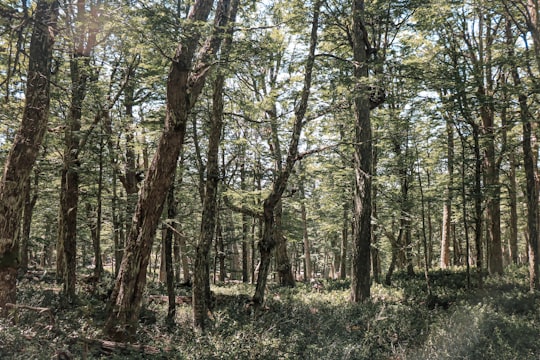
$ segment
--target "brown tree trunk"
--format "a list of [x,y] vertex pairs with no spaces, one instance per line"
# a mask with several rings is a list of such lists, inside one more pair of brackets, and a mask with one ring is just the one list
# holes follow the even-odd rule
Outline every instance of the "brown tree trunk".
[[479,128],[476,123],[472,123],[473,131],[475,162],[474,196],[474,206],[475,210],[474,214],[475,226],[475,237],[476,263],[477,273],[480,287],[482,287],[483,279],[482,271],[484,259],[483,255],[482,236],[482,197],[481,177],[482,161],[479,142],[480,140]]
[[445,197],[443,211],[443,215],[441,237],[441,250],[440,265],[441,269],[446,269],[450,264],[450,251],[451,229],[452,207],[453,168],[454,156],[453,125],[448,115],[446,119],[447,147],[447,173],[448,179],[445,188]]
[[16,303],[16,280],[19,263],[18,258],[18,248],[16,243],[24,202],[24,188],[36,160],[47,126],[50,98],[50,81],[52,50],[56,29],[58,13],[58,1],[39,1],[34,14],[34,27],[30,43],[29,58],[29,65],[25,98],[25,105],[21,124],[5,162],[3,175],[0,184],[0,307],[5,314],[5,303]]
[[[219,49],[220,39],[209,38],[201,48],[200,47],[201,34],[196,24],[207,20],[213,4],[213,0],[197,0],[192,6],[186,22],[195,26],[187,31],[182,43],[178,45],[170,69],[167,82],[167,99],[165,127],[159,140],[155,154],[145,176],[145,181],[140,192],[119,273],[111,296],[109,313],[105,325],[105,332],[110,338],[121,339],[132,338],[135,334],[142,303],[143,290],[146,284],[146,274],[156,229],[162,212],[167,192],[171,185],[184,140],[188,115],[201,92],[208,74],[209,62]],[[196,64],[193,64],[197,49],[200,49]]]
[[517,196],[516,163],[515,156],[512,151],[509,155],[510,168],[508,176],[509,178],[509,183],[508,187],[509,193],[510,221],[509,228],[510,232],[509,241],[509,257],[513,265],[514,264],[518,264],[518,258],[519,254],[518,245],[518,216],[517,209],[518,205]]
[[354,76],[358,83],[354,99],[355,129],[354,161],[355,175],[354,198],[353,253],[353,265],[351,287],[351,302],[362,302],[370,298],[370,250],[372,234],[371,223],[372,208],[371,203],[372,147],[371,140],[372,136],[371,131],[369,91],[366,81],[368,77],[368,68],[367,64],[369,43],[365,29],[364,17],[365,13],[364,6],[364,0],[353,0],[352,13],[353,17],[352,24],[352,40],[353,60],[356,65],[354,71]]

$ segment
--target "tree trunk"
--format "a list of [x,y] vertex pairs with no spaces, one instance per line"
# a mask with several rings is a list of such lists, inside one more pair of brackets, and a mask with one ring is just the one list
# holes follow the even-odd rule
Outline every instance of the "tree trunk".
[[[529,262],[529,285],[531,291],[538,290],[540,285],[539,275],[538,244],[539,231],[538,226],[539,212],[538,208],[539,204],[538,193],[538,177],[537,160],[535,154],[538,150],[534,134],[535,127],[534,123],[530,117],[530,113],[527,101],[527,96],[521,92],[518,96],[520,108],[520,119],[522,123],[523,133],[523,139],[522,146],[524,159],[523,159],[526,182],[527,216],[527,228],[529,236],[528,246]],[[516,88],[520,88],[521,80],[517,68],[513,66],[512,75]]]
[[[134,337],[141,308],[143,291],[146,284],[146,273],[156,229],[162,212],[167,192],[172,183],[180,152],[184,142],[187,118],[201,91],[208,73],[207,68],[208,62],[218,49],[215,43],[208,42],[200,49],[199,64],[192,64],[201,38],[200,30],[196,26],[187,31],[183,39],[184,43],[180,43],[172,60],[167,82],[167,98],[165,127],[159,140],[155,154],[145,176],[145,181],[141,190],[128,237],[125,251],[109,304],[109,313],[104,326],[105,334],[114,339],[124,340]],[[197,0],[192,6],[187,21],[187,26],[206,21],[212,8],[213,0]]]
[[286,238],[283,233],[282,216],[282,201],[279,201],[274,211],[275,223],[276,228],[274,234],[276,237],[276,252],[275,252],[277,268],[278,278],[280,286],[289,287],[295,287],[295,280],[292,271],[291,261],[288,255]]
[[[205,189],[204,190],[202,219],[200,237],[196,249],[193,279],[193,324],[195,329],[204,330],[207,322],[208,310],[213,308],[209,279],[209,253],[214,236],[218,219],[217,202],[218,188],[220,176],[219,161],[218,155],[223,125],[223,109],[224,105],[223,94],[225,82],[225,75],[220,71],[213,85],[213,93],[212,114],[211,114],[207,156]],[[222,24],[221,18],[235,21],[238,4],[238,0],[219,1],[216,18],[220,22],[215,25],[221,27],[228,25],[227,20]],[[227,61],[232,42],[232,25],[227,34],[221,60]],[[219,33],[220,37],[226,34]]]
[[34,27],[30,44],[27,83],[22,121],[4,165],[4,170],[0,186],[0,307],[5,314],[5,303],[16,303],[16,283],[18,267],[18,248],[16,243],[24,202],[24,188],[36,160],[47,126],[50,98],[50,81],[52,50],[56,29],[58,13],[58,1],[41,1],[37,3],[34,16]]
[[354,162],[355,171],[353,245],[353,265],[351,287],[351,301],[356,303],[365,301],[370,298],[370,250],[372,234],[371,223],[372,208],[371,197],[372,154],[369,90],[366,80],[368,76],[368,68],[367,64],[369,43],[365,29],[364,18],[365,13],[364,6],[364,0],[353,0],[352,41],[353,59],[355,63],[354,76],[357,82],[357,88],[354,99],[355,129]]
[[300,189],[302,198],[301,203],[301,215],[303,230],[303,238],[304,260],[305,265],[304,278],[306,280],[311,279],[313,276],[311,257],[310,244],[308,232],[307,219],[307,213],[305,203],[306,200],[304,186],[301,182]]
[[483,267],[483,257],[482,234],[482,191],[481,182],[482,160],[480,152],[479,135],[479,128],[476,123],[472,123],[473,131],[475,162],[474,192],[474,206],[475,210],[474,214],[475,224],[475,240],[477,273],[480,287],[482,287],[483,279],[482,269]]
[[176,316],[176,303],[174,274],[173,263],[173,237],[176,231],[175,221],[177,214],[177,202],[175,197],[174,174],[172,183],[168,191],[167,200],[167,217],[166,221],[167,227],[165,233],[164,250],[164,257],[162,259],[165,263],[168,304],[167,321],[171,324],[173,324]]
[[450,251],[451,229],[452,207],[452,202],[453,172],[454,154],[453,125],[448,115],[446,117],[447,148],[447,173],[448,179],[446,183],[444,196],[445,196],[443,212],[441,243],[441,250],[440,265],[441,269],[446,269],[450,264]]
[[347,252],[348,246],[348,241],[349,229],[351,225],[351,221],[349,203],[347,199],[343,204],[343,209],[342,230],[340,252],[340,260],[341,258],[340,267],[340,273],[339,277],[343,280],[347,278],[347,265],[348,263],[347,258],[348,250]]
[[63,183],[60,195],[60,214],[62,227],[61,236],[58,240],[62,245],[64,261],[63,286],[64,294],[69,302],[75,301],[75,295],[77,256],[77,219],[79,199],[79,175],[80,163],[79,156],[81,149],[81,139],[80,135],[83,103],[86,96],[88,82],[90,77],[90,56],[96,43],[97,28],[86,8],[86,0],[77,0],[76,7],[76,12],[73,23],[75,27],[74,31],[73,48],[71,53],[70,65],[71,87],[72,87],[71,100],[65,132],[65,142],[62,173]]
[[22,224],[22,232],[20,238],[20,265],[19,272],[23,273],[27,272],[29,259],[29,247],[31,226],[34,208],[38,197],[38,188],[39,176],[38,171],[34,171],[34,182],[32,188],[30,175],[28,178],[26,184],[25,195]]
[[509,183],[508,187],[509,195],[510,220],[509,229],[510,232],[509,237],[509,257],[512,264],[518,264],[518,258],[519,254],[518,245],[518,216],[517,209],[518,205],[517,194],[516,165],[515,155],[512,151],[509,155],[510,168],[508,176],[509,178]]
[[[242,212],[242,242],[241,246],[242,256],[242,282],[245,283],[249,282],[249,265],[248,267],[249,259],[249,253],[248,246],[249,232],[248,215]],[[245,152],[243,155],[242,162],[240,165],[240,172],[241,190],[245,191],[247,188],[246,184],[245,161]]]

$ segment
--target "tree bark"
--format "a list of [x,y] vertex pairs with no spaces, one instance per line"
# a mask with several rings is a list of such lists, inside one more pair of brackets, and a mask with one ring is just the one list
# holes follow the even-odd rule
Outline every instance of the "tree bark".
[[50,78],[53,46],[58,14],[58,1],[40,1],[37,4],[34,16],[34,27],[31,39],[29,55],[29,65],[25,98],[25,104],[22,121],[4,166],[4,170],[0,186],[0,307],[5,314],[5,303],[16,303],[16,280],[19,263],[18,256],[18,248],[16,243],[24,202],[24,187],[35,163],[47,126],[50,98]]
[[365,301],[370,298],[370,250],[372,233],[371,224],[371,216],[372,212],[371,199],[372,154],[369,88],[366,82],[368,75],[368,68],[367,64],[368,56],[367,51],[369,47],[364,22],[365,11],[364,6],[364,0],[353,0],[352,16],[352,34],[353,58],[355,64],[354,77],[358,81],[356,95],[354,99],[355,127],[354,161],[355,173],[354,204],[353,249],[353,265],[351,287],[351,301],[356,303]]

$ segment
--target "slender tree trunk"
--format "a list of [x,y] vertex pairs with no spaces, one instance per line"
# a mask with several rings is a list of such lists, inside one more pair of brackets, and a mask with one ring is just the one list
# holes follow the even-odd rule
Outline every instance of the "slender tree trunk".
[[517,209],[518,205],[517,196],[516,164],[514,152],[510,152],[509,157],[510,166],[509,173],[509,186],[508,184],[509,196],[510,220],[509,228],[510,232],[509,241],[509,255],[510,259],[513,264],[518,264],[518,258],[519,254],[518,245],[518,216]]
[[271,252],[277,244],[275,230],[275,209],[281,200],[283,194],[287,186],[288,180],[295,164],[298,159],[298,147],[307,109],[311,87],[312,75],[315,59],[315,54],[318,38],[318,28],[321,2],[317,0],[313,6],[313,15],[310,39],[309,54],[306,63],[304,77],[304,83],[300,98],[295,110],[295,116],[293,129],[285,163],[282,171],[279,172],[271,192],[263,202],[263,235],[259,245],[261,259],[255,292],[253,298],[253,302],[258,309],[264,302],[264,295],[271,259]]
[[[522,122],[523,134],[523,142],[522,142],[526,183],[527,215],[527,228],[529,236],[528,246],[529,262],[529,283],[531,291],[539,289],[540,283],[539,277],[538,242],[539,232],[538,225],[539,215],[538,182],[537,184],[538,174],[537,163],[535,154],[536,148],[534,133],[535,129],[530,114],[526,95],[521,93],[518,97],[520,108],[520,117]],[[512,71],[513,80],[517,88],[520,88],[521,80],[519,76],[518,70],[514,67]]]
[[[248,219],[249,219],[247,214],[242,213],[242,242],[241,246],[242,256],[242,282],[246,283],[249,282],[249,269],[248,265],[249,261],[248,241],[249,237],[249,228]],[[246,182],[245,165],[244,156],[240,167],[241,189],[245,191],[247,189]]]
[[301,203],[301,215],[303,231],[303,240],[304,258],[305,268],[304,275],[304,279],[311,279],[313,276],[311,257],[310,244],[308,231],[307,220],[307,213],[305,203],[306,199],[305,194],[304,184],[300,182],[300,190],[302,198]]
[[370,114],[369,90],[366,81],[368,77],[368,68],[367,64],[369,43],[365,29],[364,18],[365,13],[364,0],[353,0],[352,15],[352,35],[353,59],[355,63],[354,77],[357,81],[357,91],[354,99],[355,129],[354,161],[355,173],[353,244],[353,266],[351,286],[351,302],[362,302],[370,298],[370,250],[372,233],[371,224],[371,216],[372,212],[371,201],[372,147],[372,141]]
[[70,107],[65,132],[64,162],[62,171],[63,185],[60,196],[60,209],[61,223],[63,227],[59,240],[62,244],[64,265],[63,288],[64,294],[70,302],[75,300],[76,271],[77,261],[77,219],[79,200],[79,175],[80,163],[79,156],[81,149],[81,130],[82,108],[87,91],[87,87],[90,76],[90,56],[96,43],[97,30],[92,18],[86,9],[86,0],[77,0],[76,7],[73,47],[70,62],[70,70],[72,91]]
[[451,229],[452,207],[453,170],[454,156],[454,144],[453,125],[448,115],[446,118],[447,152],[447,175],[448,177],[445,188],[445,197],[443,211],[442,233],[441,240],[441,252],[440,265],[441,269],[446,269],[450,264],[450,249]]
[[176,303],[174,274],[173,263],[173,237],[176,232],[176,224],[175,220],[177,216],[177,202],[175,196],[174,174],[172,183],[168,191],[167,200],[167,217],[166,221],[167,227],[165,233],[164,249],[165,248],[163,261],[165,262],[168,303],[167,321],[173,325],[176,314]]
[[187,248],[186,239],[185,235],[181,234],[177,234],[176,240],[178,243],[178,248],[179,246],[181,264],[183,277],[183,283],[187,284],[191,283],[191,275],[189,262],[189,258],[187,252]]
[[340,265],[340,279],[346,279],[347,275],[347,266],[348,262],[347,260],[347,256],[349,229],[351,225],[351,221],[349,201],[344,201],[343,206],[343,210],[342,229],[340,255],[341,260]]
[[[206,171],[206,178],[203,201],[203,210],[200,237],[196,249],[193,279],[193,324],[195,329],[204,330],[207,322],[208,310],[213,308],[210,290],[209,275],[209,253],[216,229],[218,216],[217,205],[218,188],[220,175],[218,154],[223,125],[223,111],[224,105],[223,94],[225,82],[225,75],[220,71],[213,85],[213,100],[208,145]],[[220,17],[235,22],[236,12],[238,8],[238,1],[219,1],[216,18]],[[232,42],[232,28],[227,32],[228,36],[223,49],[222,58],[226,63]],[[227,26],[227,20],[223,24],[219,18],[218,26]]]
[[19,263],[18,256],[19,249],[16,244],[24,202],[24,188],[30,175],[39,151],[47,125],[50,99],[50,79],[52,55],[52,50],[56,29],[58,13],[58,1],[37,1],[34,17],[34,27],[31,38],[29,54],[29,65],[22,121],[4,165],[4,170],[0,184],[0,306],[2,314],[6,313],[6,303],[16,303],[16,282]]
[[34,181],[32,186],[31,178],[29,176],[26,184],[24,205],[22,223],[22,232],[20,238],[20,265],[19,272],[23,273],[27,272],[29,260],[29,251],[30,235],[33,213],[38,196],[38,188],[39,176],[38,171],[34,171]]
[[475,212],[474,216],[475,222],[475,239],[476,257],[477,273],[480,287],[482,287],[483,279],[482,269],[483,267],[483,257],[482,234],[482,195],[481,178],[482,160],[480,152],[479,135],[479,129],[477,123],[472,123],[473,131],[474,148],[475,160],[474,194],[474,204]]

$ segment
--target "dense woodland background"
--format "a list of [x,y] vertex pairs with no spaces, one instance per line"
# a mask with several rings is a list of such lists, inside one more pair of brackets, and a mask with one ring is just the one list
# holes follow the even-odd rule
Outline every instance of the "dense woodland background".
[[538,133],[540,57],[539,7],[537,0],[405,1],[382,0],[342,2],[333,0],[248,2],[238,0],[154,1],[3,1],[0,5],[0,165],[5,169],[0,186],[0,303],[3,313],[0,355],[40,356],[40,341],[55,357],[96,357],[127,352],[129,356],[195,358],[493,358],[538,358],[538,307]]

